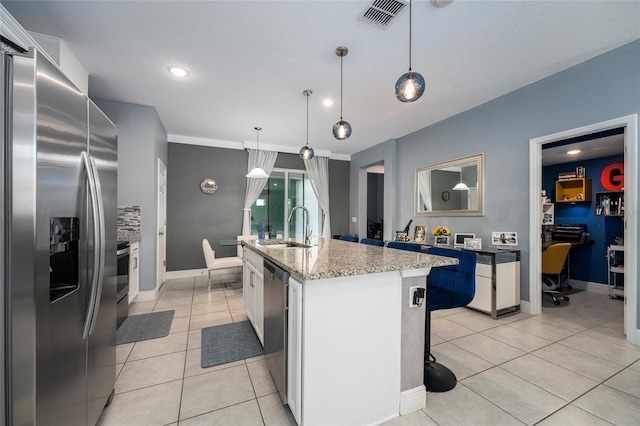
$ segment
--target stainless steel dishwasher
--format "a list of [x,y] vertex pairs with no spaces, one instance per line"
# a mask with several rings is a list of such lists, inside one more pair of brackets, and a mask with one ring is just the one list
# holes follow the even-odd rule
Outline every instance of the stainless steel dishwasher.
[[287,405],[287,321],[289,273],[264,258],[264,355],[270,372],[283,403]]

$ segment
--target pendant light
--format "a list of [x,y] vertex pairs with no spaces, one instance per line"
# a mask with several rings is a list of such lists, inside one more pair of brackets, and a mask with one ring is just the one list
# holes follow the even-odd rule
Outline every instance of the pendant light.
[[306,145],[301,148],[299,152],[299,156],[304,160],[311,160],[314,156],[314,150],[310,147],[309,142],[309,97],[312,93],[312,90],[303,90],[303,94],[307,99],[306,104],[307,102],[307,134]]
[[462,177],[459,182],[451,189],[454,190],[467,190],[471,189],[462,181]]
[[[245,176],[248,178],[268,178],[269,176],[263,169],[259,167],[255,167]],[[260,127],[253,128],[257,131],[257,135],[256,150],[259,150],[259,132],[263,129]]]
[[348,122],[344,121],[342,116],[343,96],[343,57],[348,54],[348,48],[343,46],[342,46],[335,49],[336,55],[340,57],[341,65],[341,80],[340,103],[340,120],[334,124],[333,129],[333,134],[336,139],[340,140],[344,140],[348,138],[351,134],[352,130],[351,126]]
[[418,73],[412,71],[411,64],[411,33],[412,11],[412,1],[410,0],[409,21],[409,71],[400,77],[397,81],[395,87],[395,92],[396,98],[402,102],[413,102],[420,98],[424,92],[425,86],[425,82],[423,76]]

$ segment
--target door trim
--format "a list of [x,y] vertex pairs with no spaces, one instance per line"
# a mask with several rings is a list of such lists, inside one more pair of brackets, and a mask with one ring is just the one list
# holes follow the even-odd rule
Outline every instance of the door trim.
[[[167,183],[167,167],[159,157],[157,160],[157,211],[156,224],[156,268],[155,272],[156,278],[156,285],[154,291],[157,292],[166,279],[166,263],[164,265],[160,263],[166,262],[166,219]],[[161,179],[162,173],[164,171],[164,193],[162,187],[163,183]],[[164,211],[164,223],[161,223],[161,218],[162,208]],[[164,232],[164,238],[160,238],[160,232]],[[160,270],[164,270],[164,273],[159,273]]]
[[624,276],[625,296],[625,330],[627,341],[640,345],[640,331],[637,326],[637,249],[638,245],[637,228],[638,157],[637,146],[637,114],[634,114],[536,138],[530,139],[529,155],[530,159],[529,168],[530,197],[529,204],[530,215],[529,220],[529,298],[530,314],[537,315],[541,313],[542,305],[541,282],[539,278],[541,274],[541,253],[542,245],[540,234],[542,224],[540,212],[540,197],[542,182],[542,145],[549,143],[606,130],[623,127],[624,132],[625,196],[625,246],[629,248],[624,255],[625,272]]

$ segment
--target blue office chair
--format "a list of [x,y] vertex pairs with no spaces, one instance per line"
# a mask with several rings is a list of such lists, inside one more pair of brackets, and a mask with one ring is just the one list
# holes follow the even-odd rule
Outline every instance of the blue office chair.
[[345,235],[340,235],[339,240],[357,243],[359,239],[358,238],[356,235],[352,235],[344,234]]
[[391,242],[387,243],[387,247],[390,248],[405,250],[407,251],[420,252],[422,248],[420,244],[391,241]]
[[432,310],[449,309],[468,305],[474,299],[475,291],[476,253],[466,251],[436,247],[432,247],[427,250],[427,254],[458,258],[459,265],[432,268],[427,278],[427,287],[426,296],[427,312],[425,318],[425,348],[424,383],[426,390],[434,392],[445,392],[454,388],[458,382],[454,373],[443,365],[438,363],[430,351],[430,319]]
[[364,238],[359,242],[362,244],[372,245],[377,246],[383,247],[385,243],[384,242],[383,240],[374,239],[370,238]]

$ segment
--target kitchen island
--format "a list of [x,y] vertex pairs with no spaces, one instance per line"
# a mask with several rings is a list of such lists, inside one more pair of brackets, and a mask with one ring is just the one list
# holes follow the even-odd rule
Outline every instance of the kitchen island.
[[[360,425],[379,424],[424,407],[426,399],[423,377],[425,307],[410,307],[412,287],[424,287],[430,268],[458,263],[455,259],[334,240],[319,239],[312,247],[301,245],[290,247],[283,241],[245,241],[245,289],[254,298],[245,301],[247,313],[260,337],[269,326],[270,319],[265,301],[270,297],[263,293],[261,273],[267,281],[268,270],[259,267],[259,260],[266,260],[289,273],[286,344],[286,386],[283,395],[299,425]],[[266,350],[270,342],[264,333],[265,357],[271,356]]]

